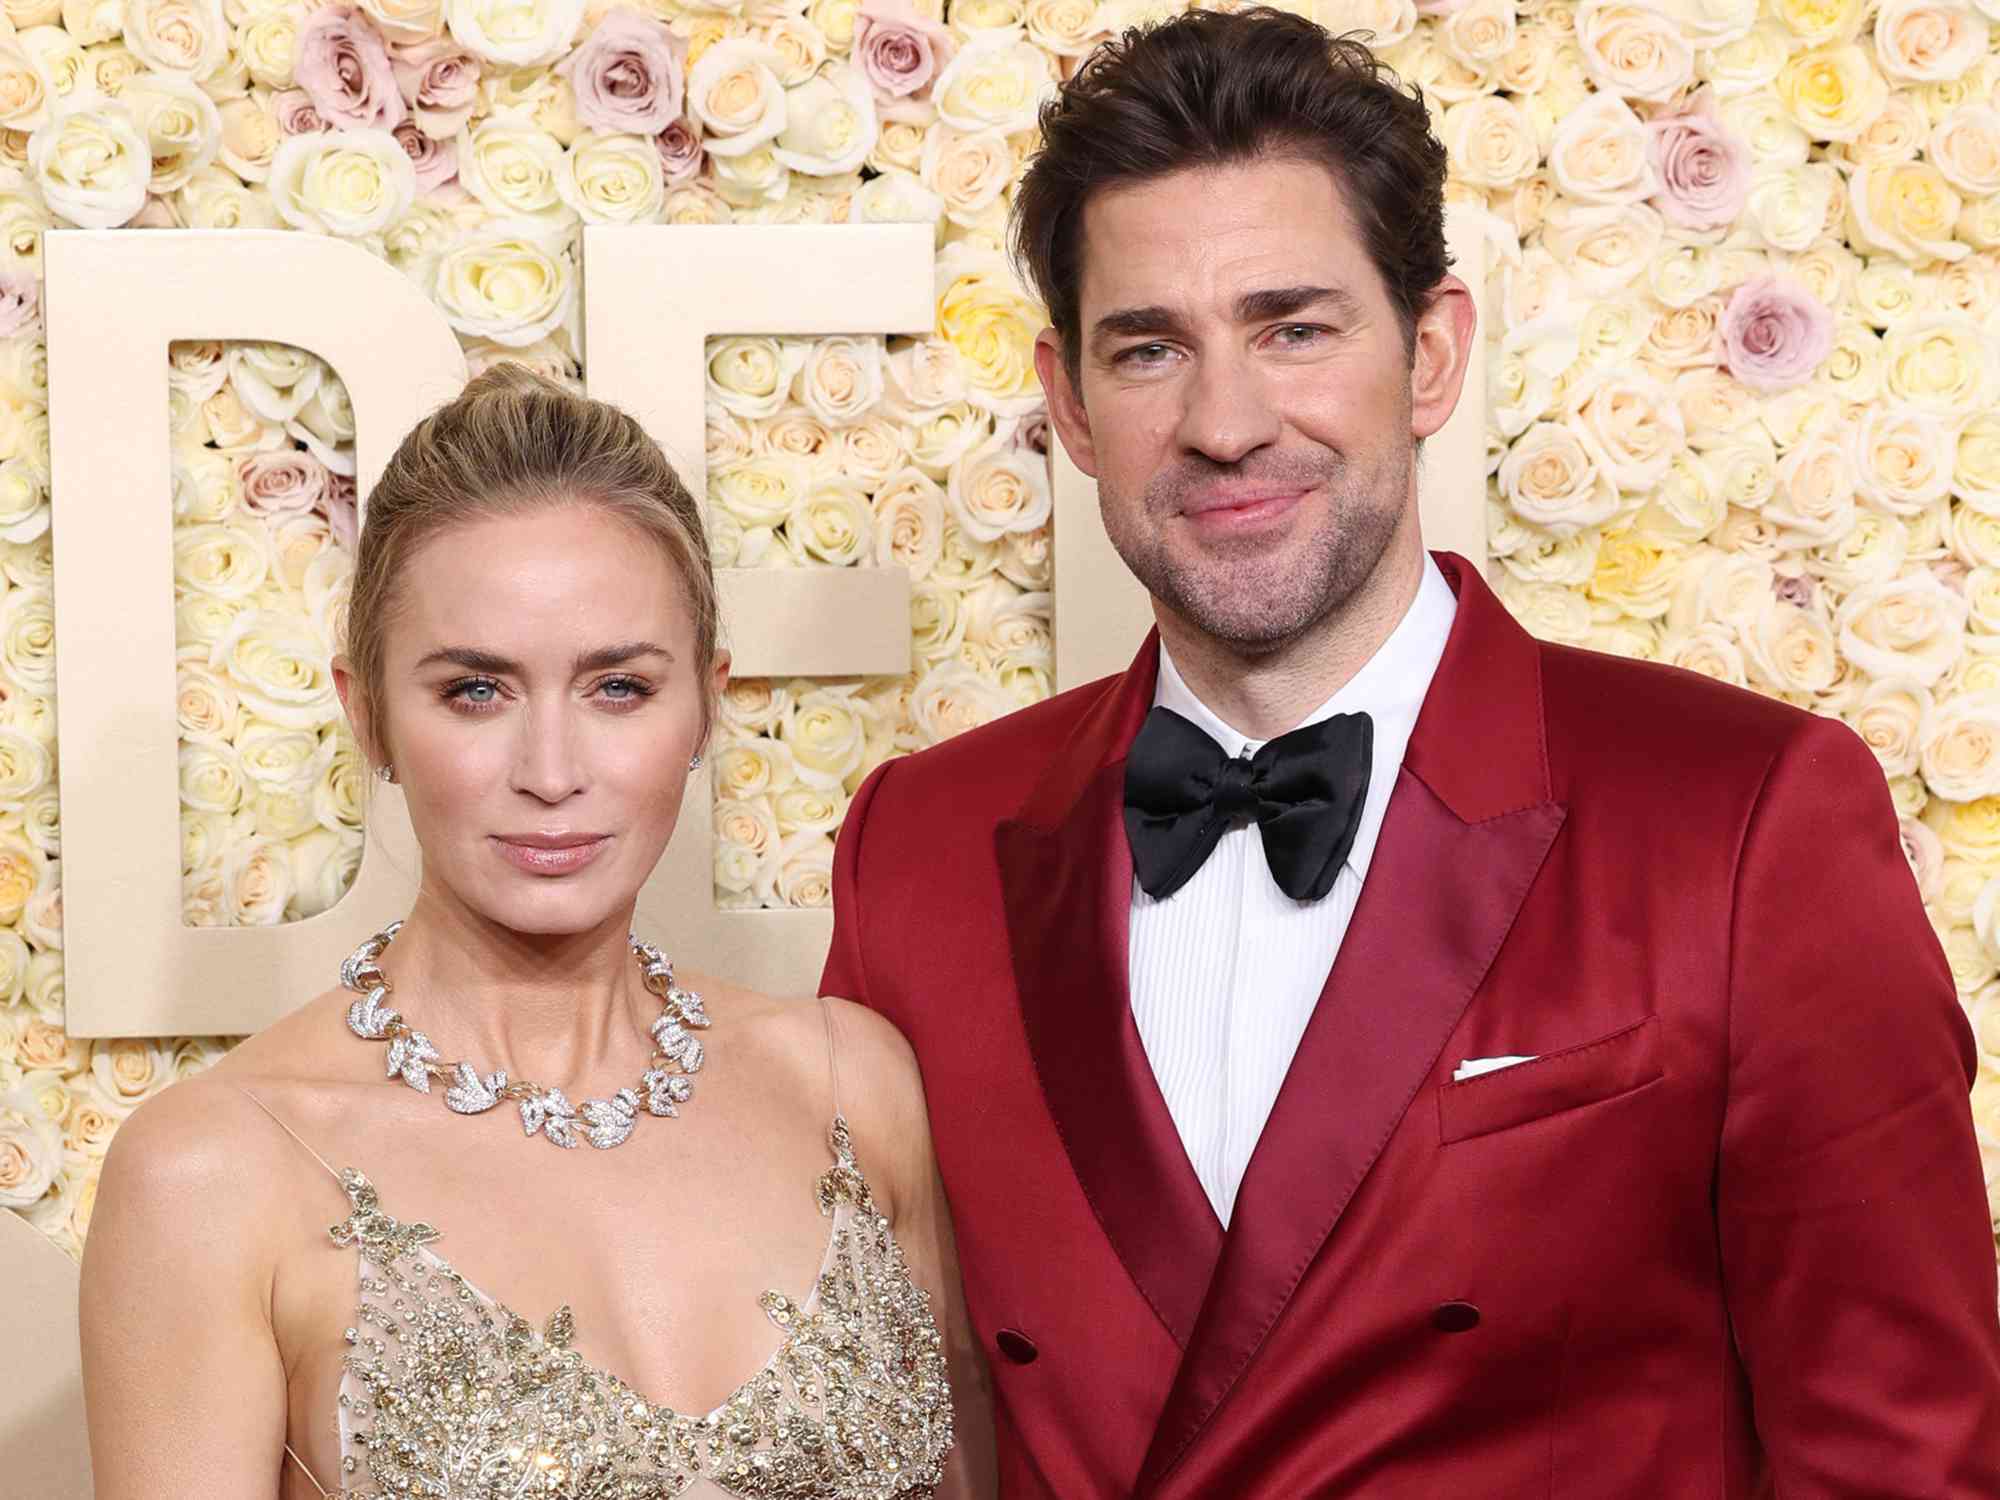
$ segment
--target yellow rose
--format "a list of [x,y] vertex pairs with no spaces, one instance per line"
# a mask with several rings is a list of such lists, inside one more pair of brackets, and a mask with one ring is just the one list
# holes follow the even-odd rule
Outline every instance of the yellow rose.
[[1860,47],[1848,44],[1822,47],[1793,56],[1780,71],[1776,81],[1777,94],[1799,126],[1812,138],[1821,141],[1851,141],[1869,126],[1887,103],[1888,85]]
[[940,336],[959,353],[970,400],[1001,416],[1024,416],[1042,403],[1043,398],[1032,357],[1034,338],[1047,320],[1041,309],[1019,290],[1000,255],[962,244],[950,246],[937,259],[937,328]]
[[1775,0],[1773,9],[1779,20],[1809,47],[1823,47],[1851,42],[1859,33],[1866,17],[1867,7],[1862,0]]
[[1924,161],[1894,165],[1868,166],[1857,169],[1847,200],[1850,238],[1863,248],[1885,251],[1912,262],[1934,259],[1956,260],[1969,253],[1969,247],[1951,238],[1962,208],[1962,201],[1936,167]]
[[1885,383],[1888,396],[1940,417],[1964,418],[1993,401],[1995,383],[1988,337],[1966,317],[1935,316],[1907,322],[1889,332],[1884,340],[1886,362]]

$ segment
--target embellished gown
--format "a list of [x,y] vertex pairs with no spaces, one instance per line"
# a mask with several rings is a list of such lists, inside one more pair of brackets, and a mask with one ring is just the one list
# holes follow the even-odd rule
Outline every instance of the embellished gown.
[[352,1211],[331,1229],[332,1249],[352,1249],[358,1258],[358,1305],[348,1328],[338,1416],[342,1472],[332,1489],[286,1449],[322,1496],[423,1497],[427,1500],[879,1500],[932,1494],[953,1441],[952,1412],[943,1343],[925,1291],[915,1284],[856,1159],[845,1120],[836,1113],[829,1135],[833,1162],[816,1183],[819,1209],[831,1222],[828,1247],[815,1285],[802,1303],[769,1291],[760,1304],[785,1337],[771,1358],[714,1411],[694,1416],[657,1405],[571,1350],[572,1318],[565,1305],[537,1328],[460,1275],[438,1251],[439,1229],[390,1215],[367,1177],[352,1169],[335,1172]]

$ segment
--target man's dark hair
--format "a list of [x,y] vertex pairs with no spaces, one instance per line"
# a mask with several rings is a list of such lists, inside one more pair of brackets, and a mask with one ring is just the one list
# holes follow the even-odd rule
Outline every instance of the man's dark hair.
[[1447,159],[1418,94],[1404,86],[1356,34],[1334,37],[1310,20],[1260,6],[1234,14],[1194,10],[1147,29],[1132,28],[1096,51],[1040,112],[1041,147],[1021,180],[1014,208],[1014,253],[1047,306],[1073,380],[1079,367],[1082,213],[1090,194],[1106,186],[1144,182],[1186,169],[1232,165],[1271,155],[1317,162],[1331,170],[1399,317],[1406,350],[1413,349],[1415,324],[1447,270],[1442,195]]

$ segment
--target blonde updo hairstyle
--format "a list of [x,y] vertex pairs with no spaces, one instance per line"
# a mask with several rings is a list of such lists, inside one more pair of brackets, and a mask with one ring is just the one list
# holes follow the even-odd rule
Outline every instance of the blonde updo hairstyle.
[[719,646],[719,606],[712,565],[698,507],[660,448],[633,417],[611,404],[586,398],[518,364],[501,362],[471,381],[460,395],[421,421],[402,441],[367,499],[351,587],[346,657],[368,709],[372,745],[361,747],[376,766],[388,761],[383,685],[386,634],[399,603],[398,582],[409,560],[423,544],[459,524],[567,506],[595,508],[620,518],[661,547],[681,581],[696,629],[693,670],[702,690],[704,743],[715,713],[713,667]]

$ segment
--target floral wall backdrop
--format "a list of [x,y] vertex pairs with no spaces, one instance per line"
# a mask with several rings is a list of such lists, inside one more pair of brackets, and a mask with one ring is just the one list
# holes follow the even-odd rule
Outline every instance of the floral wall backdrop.
[[[899,563],[912,572],[915,672],[903,679],[735,683],[716,745],[717,900],[748,907],[825,902],[834,831],[869,769],[1050,692],[1048,429],[1028,350],[1042,317],[1006,268],[1003,225],[1042,95],[1106,35],[1181,8],[1170,0],[366,0],[0,0],[0,1201],[76,1252],[110,1136],[142,1098],[219,1056],[227,1039],[85,1042],[64,1036],[40,234],[49,227],[278,227],[348,239],[417,280],[460,333],[473,368],[512,358],[576,383],[580,224],[930,221],[938,231],[937,328],[928,340],[721,338],[708,347],[710,515],[718,564],[783,568]],[[2000,41],[2000,0],[1299,0],[1330,28],[1371,30],[1379,53],[1424,94],[1451,155],[1451,197],[1481,212],[1488,238],[1490,548],[1502,597],[1540,636],[1674,663],[1847,720],[1876,752],[1903,821],[1905,847],[1981,1045],[1974,1107],[2000,1217]],[[186,920],[203,925],[284,922],[331,906],[358,863],[365,769],[339,720],[323,664],[341,634],[355,518],[352,411],[336,378],[311,354],[273,345],[199,343],[171,350],[173,477]]]

